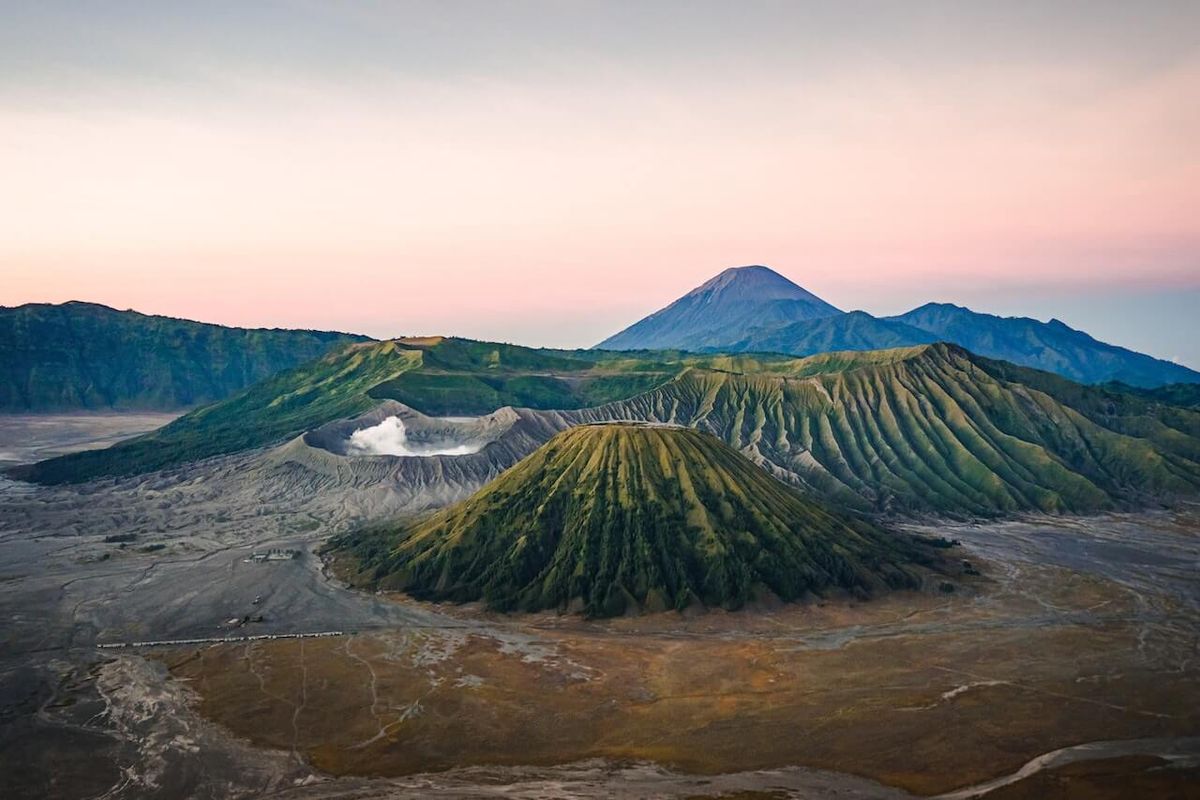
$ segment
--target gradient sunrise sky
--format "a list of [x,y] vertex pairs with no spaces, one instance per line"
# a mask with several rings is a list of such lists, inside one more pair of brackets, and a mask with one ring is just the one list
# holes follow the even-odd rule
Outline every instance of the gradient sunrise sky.
[[589,346],[733,264],[766,263],[837,306],[887,315],[932,300],[958,302],[983,311],[1061,319],[1107,340],[1200,367],[1200,2],[579,2],[113,2],[0,2],[0,304],[76,299],[227,324],[334,328],[375,334],[446,333],[540,345]]

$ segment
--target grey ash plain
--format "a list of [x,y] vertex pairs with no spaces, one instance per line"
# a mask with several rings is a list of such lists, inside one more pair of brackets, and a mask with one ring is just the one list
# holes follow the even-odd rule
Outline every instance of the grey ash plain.
[[[240,797],[370,797],[715,796],[732,791],[765,790],[806,797],[895,798],[909,795],[858,777],[798,768],[691,777],[654,764],[592,761],[547,767],[473,767],[396,779],[328,778],[294,754],[254,747],[198,715],[192,687],[171,679],[162,665],[138,649],[106,650],[96,645],[138,641],[382,630],[469,630],[533,653],[545,645],[536,636],[491,617],[475,620],[429,606],[352,592],[330,576],[315,551],[325,539],[365,519],[441,504],[476,487],[465,484],[438,496],[395,495],[370,482],[330,494],[286,479],[277,448],[206,461],[167,473],[67,487],[43,488],[0,480],[0,795],[5,798]],[[909,522],[912,530],[961,539],[963,556],[988,563],[1000,578],[1049,563],[1118,583],[1134,594],[1146,631],[1165,628],[1186,647],[1200,644],[1199,509],[1191,507],[1180,516],[1169,512],[980,523]],[[42,453],[87,443],[80,432],[92,424],[96,443],[155,420],[104,415],[58,426],[63,442],[40,428]],[[838,647],[871,637],[940,634],[939,624],[913,620],[828,630],[802,647]],[[1108,752],[1166,752],[1195,763],[1200,747],[1193,738],[1110,746]],[[0,417],[0,442],[19,442],[31,430],[25,417]],[[300,551],[296,559],[264,563],[247,561],[252,553],[271,548]],[[1046,605],[1046,620],[1069,613]],[[1194,672],[1187,662],[1163,667]]]

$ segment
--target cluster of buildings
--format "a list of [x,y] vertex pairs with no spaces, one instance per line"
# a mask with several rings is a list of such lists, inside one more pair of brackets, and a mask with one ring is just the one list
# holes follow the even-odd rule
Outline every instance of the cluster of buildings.
[[272,548],[265,551],[254,551],[249,558],[243,559],[244,563],[256,563],[291,560],[299,557],[301,551],[290,549],[286,549]]

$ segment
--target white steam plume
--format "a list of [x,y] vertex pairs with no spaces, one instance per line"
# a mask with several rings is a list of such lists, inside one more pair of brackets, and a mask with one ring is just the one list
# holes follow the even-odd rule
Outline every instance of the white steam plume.
[[395,416],[391,416],[374,426],[358,430],[351,434],[347,446],[347,453],[353,455],[430,456],[447,455],[454,456],[474,453],[482,449],[485,443],[453,444],[416,444],[408,442],[405,426],[402,420]]

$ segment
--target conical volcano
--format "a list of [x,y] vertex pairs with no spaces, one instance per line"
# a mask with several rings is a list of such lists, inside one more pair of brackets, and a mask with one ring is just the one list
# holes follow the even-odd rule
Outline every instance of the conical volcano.
[[749,331],[759,328],[837,316],[841,311],[766,266],[755,265],[727,269],[670,304],[595,346],[601,349],[619,350],[676,348],[690,350],[727,347],[746,338]]
[[483,601],[497,610],[569,609],[604,617],[635,609],[683,608],[692,602],[735,609],[752,598],[774,596],[788,601],[838,588],[865,595],[882,588],[916,585],[917,579],[906,565],[924,560],[924,550],[910,539],[888,534],[869,523],[836,512],[774,478],[711,435],[690,429],[629,424],[582,425],[559,434],[469,499],[405,528],[359,532],[340,543],[359,557],[365,582],[383,588],[403,590],[419,598],[456,601]]

